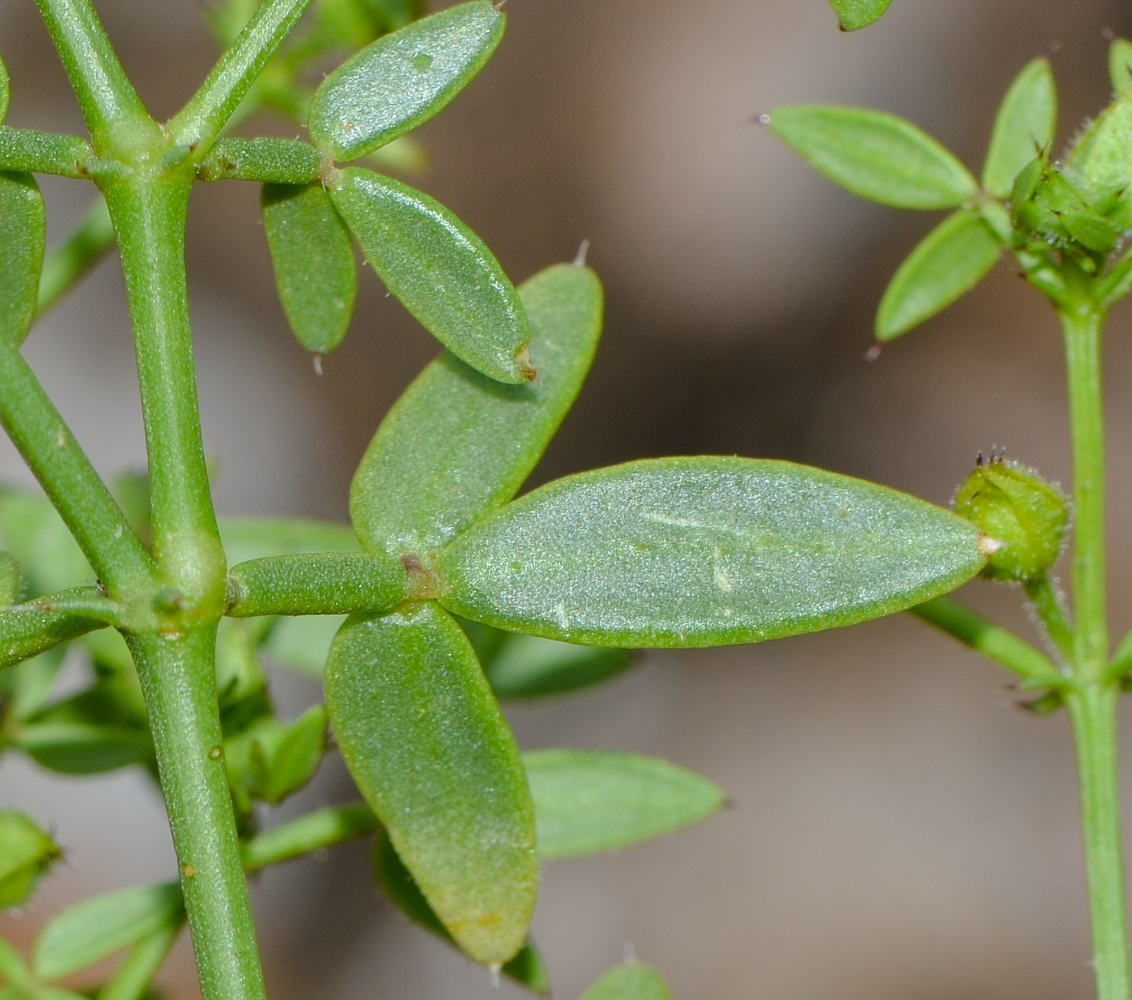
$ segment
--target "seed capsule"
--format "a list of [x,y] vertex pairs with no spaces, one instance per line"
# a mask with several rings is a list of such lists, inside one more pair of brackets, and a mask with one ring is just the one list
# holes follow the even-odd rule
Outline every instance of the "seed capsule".
[[1033,470],[1014,462],[1007,462],[992,455],[990,462],[984,465],[980,456],[975,469],[959,487],[953,502],[955,512],[975,524],[987,535],[1001,543],[1001,547],[993,553],[981,574],[992,579],[1026,581],[1040,577],[1058,558],[1068,519],[1066,499],[1056,486],[1044,480]]

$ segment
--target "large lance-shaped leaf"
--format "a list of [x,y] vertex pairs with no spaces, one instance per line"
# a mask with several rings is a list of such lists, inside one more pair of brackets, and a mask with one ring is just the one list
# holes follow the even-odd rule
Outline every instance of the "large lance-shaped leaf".
[[998,198],[1009,198],[1017,174],[1042,151],[1048,149],[1053,139],[1057,116],[1057,101],[1056,88],[1049,60],[1040,56],[1027,64],[1011,84],[997,113],[982,177],[983,188]]
[[633,961],[615,967],[606,973],[585,992],[579,1000],[671,1000],[671,995],[663,979],[655,969],[646,964]]
[[327,706],[338,745],[360,791],[389,832],[392,842],[432,907],[463,951],[485,965],[507,962],[522,948],[538,888],[533,808],[517,748],[477,662],[474,651],[458,625],[433,603],[424,603],[413,610],[384,617],[351,616],[332,645],[325,676]]
[[37,939],[33,954],[33,969],[37,976],[46,979],[61,978],[98,961],[166,927],[180,925],[184,911],[180,884],[172,883],[136,886],[84,900],[65,910],[49,921]]
[[831,5],[838,16],[841,29],[845,31],[854,31],[872,24],[883,14],[892,0],[830,0]]
[[356,294],[356,268],[350,235],[322,184],[302,185],[264,184],[262,202],[264,231],[272,260],[279,296],[292,331],[305,349],[320,355],[333,350],[344,337],[350,322]]
[[442,602],[460,615],[506,629],[590,644],[629,647],[687,647],[758,641],[851,624],[898,611],[953,589],[979,572],[993,546],[972,524],[932,504],[875,484],[792,463],[724,457],[696,457],[639,461],[568,477],[534,491],[478,522],[441,552]]
[[40,272],[42,268],[45,248],[46,219],[43,199],[31,174],[0,172],[0,338],[9,343],[18,345],[25,339],[35,317]]
[[821,105],[797,105],[778,108],[763,119],[770,131],[803,156],[816,169],[837,184],[862,197],[896,207],[914,209],[956,208],[978,193],[978,184],[964,166],[946,149],[911,123],[887,113],[848,107]]
[[531,380],[535,374],[528,364],[529,326],[517,294],[495,257],[475,234],[448,209],[408,185],[357,167],[340,171],[338,185],[331,190],[334,203],[358,241],[367,260],[395,296],[439,340],[465,362],[491,378],[508,384]]
[[506,17],[491,0],[473,0],[415,22],[368,45],[328,76],[316,91],[309,114],[309,129],[313,142],[337,161],[355,160],[420,125],[439,112],[477,75],[502,38]]
[[993,266],[999,255],[1001,246],[977,210],[963,209],[952,214],[923,239],[896,272],[881,301],[876,318],[876,335],[879,341],[888,341],[904,333],[935,314],[972,289]]
[[661,760],[625,753],[557,749],[524,753],[523,759],[535,807],[539,858],[545,860],[577,856],[620,848],[676,830],[711,816],[723,806],[726,797],[720,788],[705,778]]
[[[409,871],[404,866],[384,831],[379,831],[375,842],[374,865],[378,878],[392,902],[414,922],[451,944],[455,944],[453,938],[430,907]],[[534,944],[528,940],[517,954],[501,967],[502,974],[535,993],[546,996],[550,991],[549,976],[540,954]]]
[[561,264],[537,274],[518,290],[531,324],[531,357],[540,374],[533,383],[505,387],[479,374],[448,352],[426,367],[386,416],[360,464],[351,488],[351,514],[357,533],[367,547],[397,555],[412,553],[422,555],[453,537],[479,516],[512,498],[537,462],[576,397],[592,361],[602,323],[602,289],[595,275],[588,269]]

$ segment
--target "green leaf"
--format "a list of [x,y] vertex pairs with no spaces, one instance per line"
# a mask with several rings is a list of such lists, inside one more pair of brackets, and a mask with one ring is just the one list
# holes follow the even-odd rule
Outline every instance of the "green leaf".
[[535,374],[528,364],[529,327],[519,297],[496,259],[478,237],[448,209],[412,187],[367,170],[352,167],[340,172],[331,196],[369,262],[391,292],[426,329],[465,362],[496,381],[513,384],[531,380]]
[[1132,42],[1122,38],[1114,38],[1109,49],[1108,64],[1110,79],[1114,95],[1121,96],[1132,88]]
[[1011,84],[998,110],[982,177],[983,188],[998,198],[1008,198],[1011,194],[1014,181],[1019,172],[1043,150],[1048,150],[1053,140],[1057,116],[1057,97],[1055,83],[1048,58],[1039,57],[1027,64]]
[[334,637],[345,620],[345,616],[312,616],[281,619],[272,629],[264,646],[264,653],[272,660],[283,666],[315,678],[322,678],[327,656]]
[[[456,942],[432,909],[409,872],[402,863],[385,832],[380,830],[375,843],[374,858],[375,871],[382,886],[393,903],[414,922],[455,947]],[[536,994],[547,995],[550,991],[549,975],[540,954],[532,941],[528,939],[518,953],[501,967],[501,973]]]
[[519,287],[519,296],[530,320],[532,360],[540,373],[534,383],[504,387],[466,366],[452,354],[444,354],[425,368],[386,416],[360,464],[351,489],[351,515],[360,538],[368,548],[396,555],[411,553],[424,558],[431,549],[446,542],[483,514],[512,498],[536,464],[575,399],[590,366],[602,328],[602,288],[592,270],[560,264],[540,272]]
[[98,993],[96,1000],[160,1000],[149,989],[150,984],[162,966],[178,936],[184,921],[182,920],[164,927],[139,941],[119,965],[114,974]]
[[0,551],[0,605],[6,606],[18,602],[21,586],[21,574],[18,560],[9,553]]
[[238,736],[226,742],[224,755],[230,784],[237,807],[245,814],[250,808],[253,797],[276,805],[307,784],[317,769],[326,747],[326,711],[321,705],[314,705],[291,724],[285,724],[273,717],[263,718]]
[[657,971],[646,964],[633,961],[615,967],[604,975],[587,990],[579,1000],[671,1000],[670,994],[664,981]]
[[329,553],[273,556],[237,564],[229,573],[227,614],[235,616],[343,614],[354,610],[384,613],[406,599],[413,576],[399,560],[380,555],[348,552]]
[[489,0],[473,0],[415,22],[372,43],[329,75],[317,90],[308,116],[311,139],[335,161],[354,160],[431,119],[477,75],[500,41],[505,27],[505,15]]
[[262,200],[263,226],[273,266],[279,296],[292,331],[304,349],[320,355],[328,353],[339,344],[347,332],[354,306],[357,282],[354,255],[350,234],[320,182],[304,186],[273,184],[264,184]]
[[147,730],[110,725],[100,725],[86,722],[30,722],[20,729],[14,743],[43,767],[62,774],[83,775],[103,773],[151,760],[153,753],[151,736]]
[[[39,282],[45,251],[46,219],[44,203],[37,184],[30,174],[0,172],[0,338],[10,344],[18,345],[26,338],[36,313]],[[6,96],[0,86],[0,105]]]
[[0,673],[0,702],[4,702],[6,718],[23,721],[41,710],[49,697],[66,653],[66,647],[58,646],[43,654],[21,663],[13,668]]
[[43,831],[28,817],[16,811],[2,810],[0,814],[0,908],[19,906],[29,897],[40,879],[52,864],[62,856],[62,852],[49,835]]
[[247,518],[243,519],[221,519],[220,532],[229,564],[233,565],[263,557],[330,551],[357,551],[359,547],[354,531],[348,525],[294,518]]
[[489,665],[485,663],[485,674],[497,697],[513,699],[533,699],[570,692],[594,685],[619,675],[632,666],[633,654],[628,650],[588,647],[535,636],[505,634],[506,638]]
[[523,753],[523,761],[535,806],[539,859],[551,860],[612,850],[668,833],[711,816],[725,804],[725,795],[718,786],[694,773],[661,760],[625,753],[557,749]]
[[1119,232],[1132,226],[1132,120],[1132,90],[1127,90],[1098,117],[1074,146],[1067,160],[1065,170],[1069,180],[1085,188],[1093,205],[1105,204],[1105,214]]
[[976,210],[962,209],[949,216],[921,241],[896,272],[887,289],[878,309],[875,328],[878,341],[891,341],[934,315],[972,289],[991,270],[999,255],[1002,246]]
[[252,871],[276,864],[368,834],[379,828],[380,824],[370,808],[362,803],[327,808],[306,814],[254,837],[241,846],[241,855],[245,869]]
[[0,124],[2,124],[6,116],[9,104],[10,95],[9,76],[2,59],[0,59]]
[[94,574],[74,539],[45,496],[0,488],[0,533],[3,537],[4,545],[19,561],[28,586],[28,598],[64,590],[94,580]]
[[831,5],[838,16],[841,29],[845,31],[853,31],[867,26],[878,20],[888,7],[892,0],[830,0]]
[[768,128],[827,178],[859,196],[898,208],[931,209],[958,207],[978,194],[978,184],[967,170],[949,151],[911,123],[892,115],[871,110],[825,105],[797,105],[778,108],[765,117]]
[[538,888],[533,807],[517,749],[469,643],[457,624],[433,603],[424,603],[412,610],[383,617],[351,616],[334,642],[326,668],[326,699],[337,743],[360,791],[387,829],[398,852],[445,926],[468,955],[483,964],[505,963],[521,949]]
[[689,647],[758,641],[855,623],[888,614],[950,591],[976,574],[985,562],[986,541],[973,526],[945,510],[885,487],[813,468],[778,461],[709,456],[639,461],[568,477],[535,490],[477,523],[443,550],[436,566],[445,588],[442,603],[458,614],[505,629],[594,645],[626,647]]
[[[0,938],[0,975],[7,979],[11,984],[25,984],[30,978],[30,972],[27,968],[20,953],[5,939]],[[7,991],[0,991],[0,998],[7,997]]]
[[42,979],[58,979],[84,968],[167,927],[179,925],[185,917],[180,884],[172,883],[135,886],[87,899],[63,911],[48,922],[37,939],[32,956],[33,972]]

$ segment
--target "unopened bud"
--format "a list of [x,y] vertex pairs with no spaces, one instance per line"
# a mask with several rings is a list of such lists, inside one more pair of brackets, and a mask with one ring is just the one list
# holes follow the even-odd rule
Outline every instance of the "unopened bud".
[[1058,558],[1068,518],[1066,500],[1057,487],[1041,478],[1036,472],[1017,463],[1004,461],[992,456],[991,461],[985,465],[980,458],[976,468],[959,487],[953,502],[954,512],[975,524],[985,535],[1002,544],[991,555],[982,572],[984,576],[999,580],[1026,581],[1040,577]]

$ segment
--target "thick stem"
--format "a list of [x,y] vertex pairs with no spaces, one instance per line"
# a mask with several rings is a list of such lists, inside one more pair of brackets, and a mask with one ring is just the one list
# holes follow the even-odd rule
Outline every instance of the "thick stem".
[[178,590],[185,606],[204,616],[221,614],[224,598],[225,563],[212,504],[201,437],[184,264],[184,233],[191,178],[178,176],[109,186],[104,192],[118,238],[133,331],[149,461],[154,553],[159,569]]
[[214,657],[216,628],[214,623],[195,627],[176,637],[153,634],[127,636],[144,692],[196,956],[203,997],[207,1000],[265,1000],[265,993],[222,751],[222,738],[217,707]]
[[1098,1000],[1128,1000],[1132,995],[1129,967],[1116,756],[1116,706],[1119,691],[1114,685],[1087,683],[1065,697],[1073,726],[1077,750],[1084,842],[1094,949],[1094,965]]
[[1074,511],[1073,582],[1076,625],[1074,648],[1075,673],[1080,678],[1099,677],[1104,671],[1107,652],[1104,507],[1105,467],[1100,365],[1100,335],[1104,317],[1100,310],[1083,302],[1078,308],[1060,312],[1065,335],[1074,474]]

